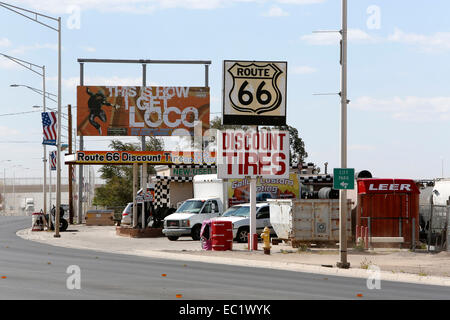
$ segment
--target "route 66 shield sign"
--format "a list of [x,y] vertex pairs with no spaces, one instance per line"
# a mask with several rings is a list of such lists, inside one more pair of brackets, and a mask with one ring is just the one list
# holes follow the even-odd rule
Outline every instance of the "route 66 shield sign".
[[224,63],[223,120],[223,124],[264,125],[286,125],[286,86],[287,62],[242,61],[234,61],[226,60]]

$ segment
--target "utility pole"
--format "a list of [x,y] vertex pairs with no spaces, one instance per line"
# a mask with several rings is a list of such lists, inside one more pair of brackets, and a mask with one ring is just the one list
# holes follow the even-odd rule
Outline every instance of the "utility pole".
[[[68,172],[69,178],[68,176],[69,190],[69,223],[73,225],[73,218],[74,214],[73,207],[73,186],[72,182],[73,174],[73,165],[69,163],[68,168]],[[69,154],[72,154],[72,119],[71,106],[69,103],[68,108],[68,148]]]
[[[340,32],[342,37],[341,42],[341,90],[340,94],[341,98],[341,168],[347,168],[347,106],[348,102],[347,97],[347,0],[342,0],[342,28]],[[340,262],[337,263],[337,267],[346,269],[350,267],[350,264],[347,260],[347,190],[343,189],[340,192],[339,216],[340,220],[340,237],[339,241],[340,245]]]

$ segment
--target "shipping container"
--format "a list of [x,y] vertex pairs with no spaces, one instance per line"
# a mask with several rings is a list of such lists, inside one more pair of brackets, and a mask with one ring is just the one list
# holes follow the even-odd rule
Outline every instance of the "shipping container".
[[[291,240],[294,247],[296,243],[334,243],[339,242],[339,199],[286,199],[284,200],[269,200],[270,208],[270,222],[279,239],[286,239]],[[347,210],[347,241],[351,241],[352,237],[351,230],[351,200],[348,200]]]
[[376,238],[380,243],[375,244],[375,241],[369,240],[373,246],[389,246],[395,242],[384,242],[382,238],[390,238],[390,240],[403,237],[403,242],[399,242],[401,246],[407,247],[411,246],[413,233],[414,232],[415,241],[419,241],[419,202],[420,192],[414,181],[409,179],[357,179],[358,188],[357,223],[358,227],[368,227],[369,235],[372,238]]

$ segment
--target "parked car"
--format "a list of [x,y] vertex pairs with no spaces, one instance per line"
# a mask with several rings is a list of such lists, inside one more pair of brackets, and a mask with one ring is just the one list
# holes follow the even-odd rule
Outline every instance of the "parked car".
[[[121,224],[127,225],[131,225],[133,220],[133,202],[129,202],[122,212],[122,215]],[[140,203],[138,203],[138,208],[137,206],[138,212],[139,213],[140,213],[142,209],[142,204]],[[139,214],[138,217],[140,216]]]
[[[214,219],[216,221],[231,221],[233,225],[233,237],[237,242],[244,243],[248,241],[248,235],[250,228],[250,203],[245,203],[231,207],[226,211],[224,213],[221,217]],[[272,236],[276,236],[276,234],[270,223],[270,208],[268,203],[256,203],[256,232],[259,236],[267,225],[268,229],[269,228]]]

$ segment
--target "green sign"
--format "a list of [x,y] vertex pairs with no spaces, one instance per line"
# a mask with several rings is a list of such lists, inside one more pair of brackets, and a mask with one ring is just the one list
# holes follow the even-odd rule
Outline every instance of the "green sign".
[[333,183],[333,189],[340,190],[349,190],[354,189],[355,173],[353,168],[334,168]]
[[196,175],[210,174],[214,174],[218,172],[217,171],[216,168],[171,168],[171,176],[188,177],[192,177]]

